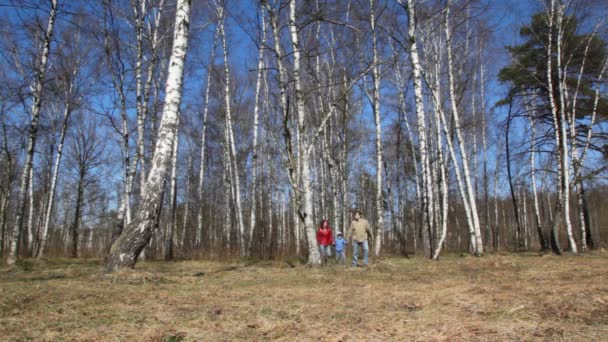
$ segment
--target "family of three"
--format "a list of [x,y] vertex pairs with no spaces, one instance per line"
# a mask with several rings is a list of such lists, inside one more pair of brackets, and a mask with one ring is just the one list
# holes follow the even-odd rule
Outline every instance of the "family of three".
[[363,217],[360,210],[355,210],[353,216],[353,220],[348,230],[346,240],[341,232],[336,232],[336,237],[334,238],[331,228],[327,220],[323,220],[317,230],[317,240],[319,247],[321,257],[325,262],[331,255],[331,249],[334,245],[336,254],[336,262],[345,264],[345,252],[346,244],[351,243],[353,247],[353,255],[352,266],[358,266],[358,261],[359,249],[363,249],[363,262],[366,267],[368,263],[369,246],[368,239],[373,239],[373,234],[369,222]]

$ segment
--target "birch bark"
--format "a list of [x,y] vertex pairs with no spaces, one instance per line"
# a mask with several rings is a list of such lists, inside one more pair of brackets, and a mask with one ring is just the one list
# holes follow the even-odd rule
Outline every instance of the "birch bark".
[[39,63],[36,69],[34,80],[32,87],[33,94],[32,115],[29,130],[27,153],[22,173],[19,194],[17,202],[17,208],[15,224],[11,233],[12,239],[10,243],[7,264],[12,265],[16,263],[18,256],[19,242],[23,226],[23,219],[26,203],[26,191],[31,181],[30,174],[33,164],[41,107],[43,91],[44,90],[43,83],[45,82],[50,49],[56,18],[58,0],[52,0],[51,5],[49,19],[44,37],[43,48],[41,52]]
[[374,114],[374,118],[376,129],[376,206],[377,224],[374,245],[374,252],[377,257],[380,253],[383,237],[384,226],[383,221],[383,217],[384,209],[382,176],[383,172],[382,133],[380,109],[380,71],[377,42],[375,6],[375,0],[370,0],[370,23],[372,38],[373,65],[372,69],[373,89],[373,97],[372,106]]
[[[458,141],[459,148],[463,171],[464,181],[466,188],[467,195],[470,206],[475,239],[474,248],[474,254],[479,256],[483,254],[483,244],[482,240],[477,207],[475,194],[471,180],[468,162],[468,158],[464,142],[455,92],[454,79],[452,47],[452,36],[450,30],[449,17],[449,12],[452,0],[448,0],[446,7],[446,16],[445,25],[447,57],[448,76],[448,80],[450,99],[450,103],[455,124],[456,137]],[[459,166],[455,163],[455,167]]]
[[219,22],[219,30],[222,42],[224,59],[225,85],[225,89],[224,93],[225,97],[226,119],[228,132],[230,156],[233,167],[233,183],[235,195],[235,207],[238,228],[239,232],[238,237],[240,255],[245,257],[247,248],[245,241],[245,232],[241,200],[240,181],[234,135],[233,120],[231,106],[231,100],[230,77],[228,57],[228,50],[226,42],[226,37],[224,27],[224,9],[222,6],[218,6],[219,17],[221,18]]
[[136,220],[129,224],[111,247],[110,252],[105,261],[105,271],[112,272],[127,267],[134,267],[140,252],[148,242],[152,234],[152,228],[161,205],[161,197],[169,160],[175,143],[175,131],[178,119],[182,90],[184,62],[187,48],[190,11],[190,0],[178,0],[174,31],[174,40],[167,79],[165,102],[158,137],[149,175],[146,182],[146,191],[141,203]]

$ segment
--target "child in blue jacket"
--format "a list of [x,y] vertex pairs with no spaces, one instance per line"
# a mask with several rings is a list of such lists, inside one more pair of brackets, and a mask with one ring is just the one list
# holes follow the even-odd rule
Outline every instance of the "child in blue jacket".
[[337,236],[335,240],[334,241],[335,250],[336,254],[336,263],[340,263],[344,265],[345,263],[345,245],[347,244],[346,240],[343,237],[341,232],[337,232]]

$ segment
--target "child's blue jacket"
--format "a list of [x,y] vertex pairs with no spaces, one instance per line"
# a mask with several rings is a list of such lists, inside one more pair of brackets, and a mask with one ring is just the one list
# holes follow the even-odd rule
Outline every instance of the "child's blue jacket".
[[335,240],[335,248],[336,252],[340,252],[343,251],[346,243],[346,240],[342,237],[337,237]]

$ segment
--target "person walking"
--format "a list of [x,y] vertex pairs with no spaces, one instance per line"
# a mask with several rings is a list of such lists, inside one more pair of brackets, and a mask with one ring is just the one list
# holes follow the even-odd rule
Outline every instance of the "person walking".
[[336,257],[336,263],[341,263],[343,266],[345,263],[345,246],[347,243],[345,239],[344,240],[343,235],[341,232],[337,232],[336,237],[334,242]]
[[348,231],[347,240],[353,245],[353,255],[352,266],[354,267],[358,266],[358,258],[359,248],[363,248],[363,260],[364,266],[368,266],[368,259],[369,249],[368,238],[373,239],[373,234],[368,220],[362,217],[362,212],[359,210],[354,210],[354,218]]
[[324,263],[327,261],[327,257],[331,257],[331,247],[334,243],[333,239],[332,230],[327,220],[322,220],[320,225],[317,231],[317,240],[319,247],[321,257]]

